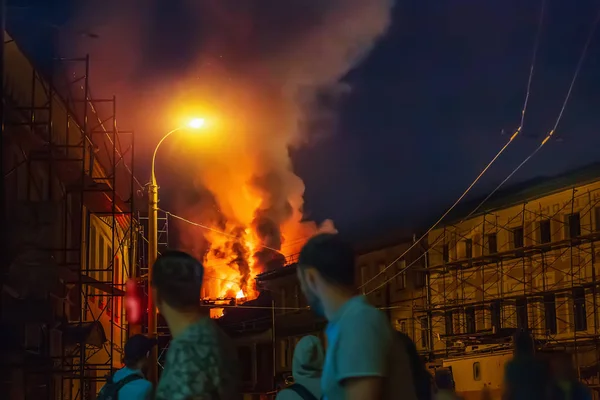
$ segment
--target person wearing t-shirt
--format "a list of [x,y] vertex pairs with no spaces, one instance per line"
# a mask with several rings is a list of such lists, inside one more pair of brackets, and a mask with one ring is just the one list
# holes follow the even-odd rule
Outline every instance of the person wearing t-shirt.
[[169,251],[161,255],[156,261],[153,267],[151,285],[158,309],[165,318],[172,336],[167,353],[165,366],[157,386],[155,400],[181,400],[204,399],[235,400],[241,399],[239,388],[238,362],[234,347],[230,340],[214,321],[201,312],[200,298],[204,272],[203,265],[191,255],[178,251]]
[[328,344],[321,383],[324,400],[357,400],[398,399],[400,395],[403,400],[417,400],[410,365],[406,351],[396,336],[385,314],[368,303],[364,296],[357,295],[355,284],[355,257],[352,247],[346,243],[335,233],[321,233],[309,240],[302,249],[299,256],[297,272],[302,290],[313,312],[326,318],[328,322],[326,332]]

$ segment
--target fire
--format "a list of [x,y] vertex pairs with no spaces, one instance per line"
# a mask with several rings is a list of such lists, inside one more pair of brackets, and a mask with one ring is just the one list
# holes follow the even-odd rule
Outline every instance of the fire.
[[243,291],[244,290],[240,290],[236,295],[236,299],[238,299],[245,298],[246,296]]

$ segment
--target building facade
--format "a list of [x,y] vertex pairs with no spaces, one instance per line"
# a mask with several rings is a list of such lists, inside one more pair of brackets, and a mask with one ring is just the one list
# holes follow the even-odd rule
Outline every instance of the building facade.
[[113,367],[120,368],[122,351],[128,328],[123,309],[124,281],[134,273],[137,226],[133,218],[133,177],[130,169],[133,143],[131,133],[117,131],[113,98],[96,103],[89,94],[88,80],[89,60],[85,56],[53,70],[63,72],[70,80],[61,80],[37,70],[11,37],[4,33],[4,96],[2,144],[4,203],[3,226],[5,239],[2,254],[2,284],[1,321],[3,334],[1,363],[2,375],[1,391],[10,399],[93,399]]
[[425,306],[427,301],[426,280],[426,240],[416,243],[416,237],[398,239],[365,247],[360,250],[357,259],[357,280],[361,293],[365,294],[370,303],[386,312],[392,325],[395,329],[408,335],[415,343],[419,351],[427,351],[429,338],[423,336],[421,328],[422,316],[420,312]]
[[[600,165],[593,165],[555,178],[530,182],[502,193],[476,214],[466,217],[476,204],[451,223],[440,226],[429,234],[429,304],[422,312],[422,330],[431,330],[431,352],[444,359],[476,354],[480,350],[502,350],[510,346],[510,338],[518,329],[532,332],[541,351],[555,351],[571,355],[581,378],[592,386],[598,384],[598,340],[600,336],[597,306],[598,302],[600,219]],[[467,371],[474,390],[481,390],[486,383],[486,371],[475,367],[476,361]]]

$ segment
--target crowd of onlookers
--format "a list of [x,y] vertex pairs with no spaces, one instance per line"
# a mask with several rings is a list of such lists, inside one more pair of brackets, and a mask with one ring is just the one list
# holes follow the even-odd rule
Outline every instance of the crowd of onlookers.
[[[457,399],[452,376],[448,374],[430,374],[409,337],[394,330],[385,315],[355,292],[354,279],[355,256],[352,247],[342,240],[331,223],[326,223],[318,234],[307,242],[299,255],[297,271],[302,290],[313,312],[327,320],[327,350],[315,336],[307,336],[298,342],[293,356],[293,384],[276,394],[278,400],[319,399],[333,400],[344,399],[352,400],[397,399],[410,400]],[[186,253],[175,251],[162,254],[153,266],[151,287],[157,306],[167,322],[172,336],[163,371],[155,390],[145,378],[143,372],[149,352],[156,343],[140,334],[130,338],[124,349],[124,367],[114,374],[100,392],[99,399],[123,399],[194,400],[220,400],[241,399],[236,352],[230,340],[200,308],[200,296],[204,270],[200,262]],[[506,366],[504,400],[570,400],[591,399],[589,390],[565,371],[558,369],[553,376],[548,366],[535,357],[532,338],[523,333],[515,341],[515,357]],[[482,398],[488,398],[489,393],[483,390]]]

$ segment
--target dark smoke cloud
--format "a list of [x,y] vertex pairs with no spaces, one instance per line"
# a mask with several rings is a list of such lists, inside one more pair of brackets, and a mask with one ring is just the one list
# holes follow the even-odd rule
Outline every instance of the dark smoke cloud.
[[[93,31],[100,39],[83,39],[76,43],[64,40],[66,56],[91,53],[91,80],[95,93],[105,96],[115,93],[119,99],[120,123],[143,133],[141,153],[148,153],[161,134],[175,125],[174,116],[192,103],[198,111],[216,115],[221,133],[210,138],[210,146],[188,146],[180,152],[193,152],[195,164],[189,169],[197,188],[210,191],[215,199],[208,217],[214,220],[214,208],[234,227],[253,227],[265,246],[279,248],[286,245],[281,232],[287,232],[302,219],[304,184],[293,172],[288,150],[332,129],[339,100],[350,89],[340,83],[340,79],[364,57],[387,28],[392,4],[390,0],[175,0],[167,2],[155,0],[90,0],[82,2],[79,19],[73,22],[73,28]],[[190,242],[197,240],[198,230],[189,230]],[[263,199],[255,205],[245,194]],[[179,210],[189,216],[189,209]],[[198,207],[193,207],[193,213],[198,214]]]

